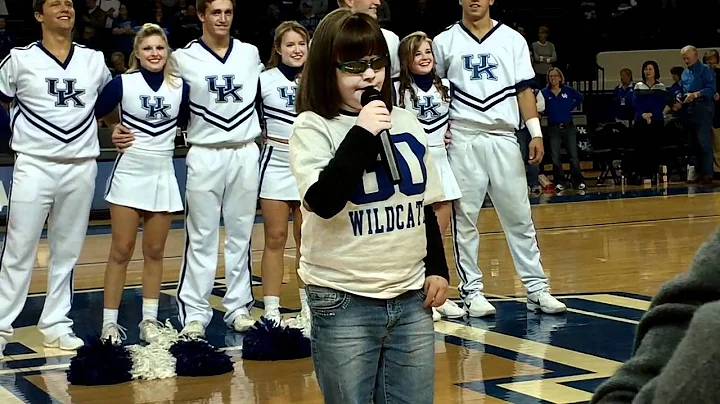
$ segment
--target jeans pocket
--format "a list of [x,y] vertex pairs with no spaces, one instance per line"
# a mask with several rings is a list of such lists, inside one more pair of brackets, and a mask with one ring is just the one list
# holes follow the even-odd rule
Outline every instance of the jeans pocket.
[[323,315],[332,315],[335,311],[345,309],[349,303],[351,297],[348,293],[329,288],[311,285],[307,285],[306,290],[308,301],[308,305],[313,313]]

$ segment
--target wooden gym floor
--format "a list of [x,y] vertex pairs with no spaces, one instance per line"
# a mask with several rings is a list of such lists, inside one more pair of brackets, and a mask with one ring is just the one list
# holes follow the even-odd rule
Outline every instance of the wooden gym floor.
[[[660,189],[595,188],[585,193],[531,198],[544,267],[551,281],[552,291],[568,305],[570,312],[556,317],[526,312],[524,302],[524,288],[516,275],[505,240],[493,208],[483,209],[478,225],[481,231],[480,263],[484,273],[485,290],[498,309],[496,317],[436,322],[436,403],[586,403],[594,389],[614,371],[630,354],[635,327],[661,283],[686,269],[696,249],[720,225],[720,188],[689,188],[683,185]],[[44,348],[36,325],[42,306],[46,286],[47,244],[43,238],[27,305],[15,324],[17,334],[6,350],[6,359],[0,362],[0,402],[125,403],[183,402],[216,403],[323,403],[309,359],[275,363],[243,361],[240,357],[242,336],[223,326],[220,299],[224,292],[222,264],[211,300],[217,312],[208,330],[208,340],[234,357],[235,374],[204,378],[180,378],[91,388],[68,386],[65,374],[71,357],[67,352]],[[101,222],[92,224],[75,274],[76,290],[72,315],[77,333],[80,337],[99,333],[102,317],[102,280],[110,239],[108,223]],[[174,298],[183,246],[182,217],[178,218],[168,240],[160,319],[177,316]],[[128,344],[137,343],[141,301],[141,240],[131,264],[119,319],[128,328]],[[289,269],[295,252],[290,239],[286,255],[287,276],[282,301],[288,315],[297,312],[299,305],[295,280]],[[254,293],[261,304],[260,268],[263,240],[262,225],[259,218],[253,237]],[[446,242],[447,257],[452,262],[451,239]],[[258,317],[262,310],[256,307],[252,313]],[[453,284],[457,286],[457,276],[453,273]]]

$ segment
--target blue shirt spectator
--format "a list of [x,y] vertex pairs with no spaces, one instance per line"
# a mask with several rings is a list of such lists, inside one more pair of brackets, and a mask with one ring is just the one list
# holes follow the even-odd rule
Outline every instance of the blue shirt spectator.
[[632,80],[632,73],[630,69],[625,68],[621,70],[620,75],[621,83],[614,89],[614,118],[620,121],[629,121],[633,119],[634,111],[632,103],[634,90],[634,84]]
[[561,85],[557,94],[551,89],[546,87],[541,91],[545,100],[545,113],[549,124],[568,124],[573,122],[572,111],[582,104],[583,100],[583,96],[578,91],[571,87],[566,85]]
[[716,89],[716,79],[714,73],[710,67],[698,61],[690,65],[682,72],[681,80],[684,94],[688,95],[692,93],[700,93],[693,97],[694,98],[702,97],[709,101],[713,100]]

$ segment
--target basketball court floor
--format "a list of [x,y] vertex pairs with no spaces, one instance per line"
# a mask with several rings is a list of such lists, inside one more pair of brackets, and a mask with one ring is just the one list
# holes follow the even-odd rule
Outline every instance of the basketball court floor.
[[[545,269],[551,281],[552,292],[568,305],[568,313],[557,316],[530,313],[525,310],[524,289],[515,273],[504,236],[493,208],[483,209],[478,225],[481,231],[480,263],[484,273],[485,291],[499,310],[493,318],[441,321],[436,323],[436,403],[587,403],[593,390],[630,356],[635,327],[661,284],[687,268],[695,251],[720,223],[720,188],[691,188],[679,186],[666,189],[618,189],[592,190],[583,195],[532,197],[533,212]],[[310,359],[282,362],[254,362],[241,360],[242,335],[227,328],[222,321],[223,272],[220,268],[211,300],[216,312],[208,331],[208,340],[231,355],[235,364],[235,373],[205,378],[179,378],[157,381],[137,381],[114,386],[82,387],[67,385],[66,374],[71,357],[67,352],[44,348],[36,326],[44,299],[48,258],[47,242],[42,239],[28,303],[16,323],[16,336],[6,349],[6,358],[0,362],[0,403],[149,403],[172,402],[222,403],[323,403]],[[76,290],[71,316],[75,321],[75,331],[81,338],[100,332],[102,317],[102,281],[110,240],[110,228],[107,222],[92,223],[75,276]],[[182,216],[177,218],[168,240],[159,319],[171,318],[177,325],[175,296],[183,244]],[[128,344],[138,343],[137,323],[141,320],[141,241],[139,237],[120,311],[120,323],[128,327]],[[286,252],[286,284],[281,302],[288,316],[299,310],[296,283],[290,269],[295,252],[291,239]],[[259,269],[264,237],[260,217],[253,238],[255,317],[263,313]],[[450,238],[445,245],[448,259],[453,263]],[[453,285],[457,286],[457,277],[452,269]],[[458,298],[455,287],[451,297]]]

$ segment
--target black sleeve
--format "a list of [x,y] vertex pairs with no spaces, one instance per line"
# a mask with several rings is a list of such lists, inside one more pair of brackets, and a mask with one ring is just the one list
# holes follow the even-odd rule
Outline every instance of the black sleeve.
[[425,206],[424,210],[425,214],[425,222],[427,245],[427,254],[424,259],[425,267],[425,276],[441,276],[450,282],[449,270],[445,256],[442,236],[437,219],[432,206]]
[[307,209],[324,219],[329,219],[341,212],[351,197],[352,193],[361,181],[365,170],[376,160],[379,153],[378,138],[359,126],[354,126],[350,130],[338,148],[334,156],[320,174],[317,182],[310,186],[305,195],[304,202]]

